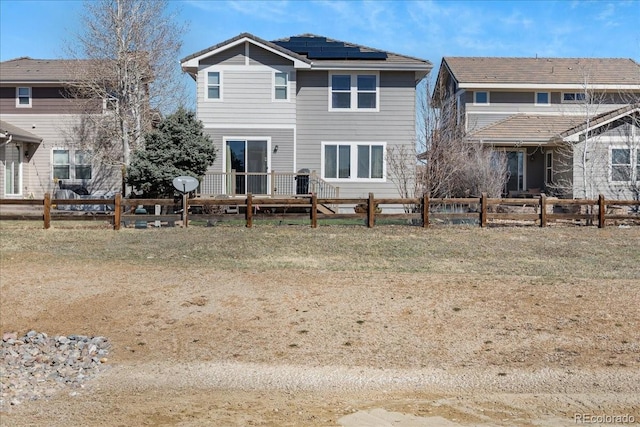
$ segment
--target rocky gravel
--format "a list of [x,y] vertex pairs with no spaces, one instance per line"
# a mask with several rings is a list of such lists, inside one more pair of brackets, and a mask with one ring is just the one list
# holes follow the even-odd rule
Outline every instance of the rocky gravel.
[[107,338],[101,336],[93,337],[81,335],[49,336],[45,333],[32,330],[20,338],[16,332],[4,333],[0,345],[0,411],[27,401],[50,397],[63,390],[68,390],[72,394],[77,392],[73,389],[82,388],[85,382],[99,371],[107,360],[110,344]]

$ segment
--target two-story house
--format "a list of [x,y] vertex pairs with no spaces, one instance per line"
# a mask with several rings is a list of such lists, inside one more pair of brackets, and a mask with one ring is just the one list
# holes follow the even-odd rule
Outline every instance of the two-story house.
[[640,101],[640,64],[630,59],[588,58],[513,58],[491,57],[444,57],[441,63],[433,96],[433,101],[443,109],[443,114],[463,126],[469,142],[486,144],[506,153],[508,160],[509,176],[504,195],[536,194],[540,192],[578,198],[591,198],[600,193],[612,198],[638,197],[636,190],[640,184],[640,137],[638,105]]
[[[387,157],[394,148],[405,147],[413,153],[416,140],[416,86],[433,68],[429,61],[314,35],[301,35],[268,42],[246,32],[189,56],[181,61],[182,67],[197,83],[197,116],[218,149],[218,156],[202,186],[203,194],[286,194],[313,191],[309,188],[292,187],[297,171],[307,171],[324,186],[339,187],[339,197],[366,197],[370,191],[381,197],[398,197],[398,192],[387,167]],[[407,167],[415,168],[415,159],[407,161]],[[223,178],[217,181],[207,179],[217,174]]]
[[68,90],[79,74],[78,68],[88,65],[87,60],[44,60],[25,57],[0,62],[0,169],[0,198],[42,198],[45,192],[53,193],[62,188],[72,189],[81,194],[88,194],[96,191],[105,192],[121,189],[121,167],[101,162],[85,139],[90,131],[83,127],[83,119],[90,115],[105,115],[108,105],[103,99],[82,99],[72,95]]

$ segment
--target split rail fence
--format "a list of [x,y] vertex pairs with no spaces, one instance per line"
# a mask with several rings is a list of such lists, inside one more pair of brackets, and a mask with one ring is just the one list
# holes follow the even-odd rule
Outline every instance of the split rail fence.
[[[311,227],[316,228],[320,219],[364,219],[364,224],[370,228],[386,219],[403,219],[408,224],[416,224],[425,227],[441,223],[476,223],[481,227],[499,223],[503,224],[529,222],[543,227],[558,221],[578,221],[604,228],[608,222],[613,221],[640,225],[640,200],[607,200],[602,194],[596,199],[561,199],[542,196],[535,198],[489,198],[485,194],[477,198],[376,198],[371,192],[368,198],[319,198],[314,194],[289,198],[277,198],[255,197],[218,199],[210,198],[155,199],[127,199],[118,194],[112,199],[54,199],[47,193],[43,199],[0,199],[0,220],[36,220],[43,221],[45,229],[51,228],[51,221],[81,220],[108,221],[116,231],[123,226],[142,224],[145,229],[150,221],[159,227],[162,223],[171,224],[180,221],[185,228],[191,219],[211,221],[243,218],[246,227],[252,227],[255,219],[293,219],[308,218]],[[42,214],[9,209],[4,206],[42,206]],[[319,213],[319,206],[336,211],[348,209],[354,213]],[[382,213],[381,207],[387,208],[393,207],[405,213]],[[162,213],[162,206],[177,208],[175,213]],[[102,206],[101,211],[92,211],[90,206]],[[154,214],[147,213],[145,208],[154,209]]]

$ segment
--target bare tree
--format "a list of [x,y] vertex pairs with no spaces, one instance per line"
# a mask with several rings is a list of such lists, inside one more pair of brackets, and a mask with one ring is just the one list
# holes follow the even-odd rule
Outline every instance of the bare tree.
[[[143,143],[143,133],[150,128],[157,113],[175,108],[184,92],[179,68],[175,62],[182,44],[179,38],[182,28],[168,10],[169,3],[164,0],[95,0],[85,2],[82,19],[85,25],[67,47],[70,56],[79,60],[74,68],[77,76],[71,86],[71,95],[86,102],[85,121],[92,122],[79,124],[81,128],[92,127],[91,141],[84,141],[96,152],[105,156],[102,160],[126,167],[129,163],[131,152],[141,147]],[[99,100],[103,105],[96,106],[95,100]],[[106,114],[94,114],[105,110]]]
[[422,192],[434,197],[464,197],[479,196],[482,192],[497,198],[502,194],[507,178],[507,165],[506,158],[503,154],[484,144],[467,141],[463,120],[464,112],[459,110],[455,97],[445,93],[445,88],[434,88],[442,92],[433,97],[440,100],[440,104],[436,106],[429,95],[430,91],[427,84],[426,93],[420,105],[424,122],[422,132],[424,151],[418,156],[424,164],[421,180]]

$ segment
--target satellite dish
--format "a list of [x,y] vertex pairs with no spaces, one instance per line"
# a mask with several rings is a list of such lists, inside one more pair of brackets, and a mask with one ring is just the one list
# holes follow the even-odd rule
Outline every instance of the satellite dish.
[[174,178],[172,182],[174,187],[180,192],[184,194],[192,191],[196,189],[199,185],[199,181],[195,178],[188,176],[179,176]]

